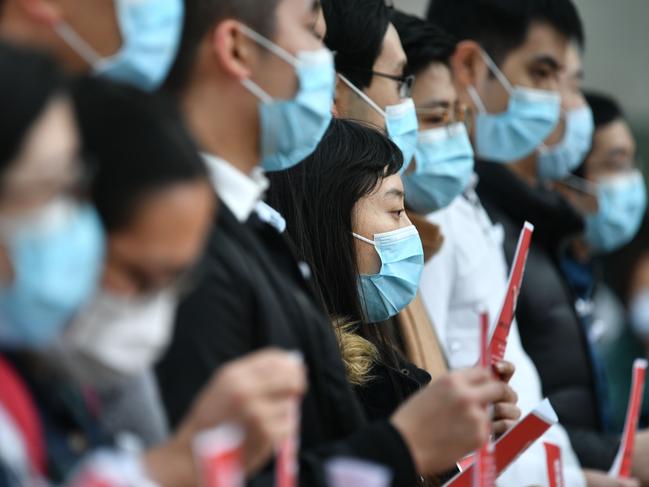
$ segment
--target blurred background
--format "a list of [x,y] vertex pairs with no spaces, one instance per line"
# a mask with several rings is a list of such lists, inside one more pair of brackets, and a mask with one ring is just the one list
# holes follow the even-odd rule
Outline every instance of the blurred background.
[[[585,74],[585,87],[614,94],[620,101],[629,117],[639,145],[639,153],[644,166],[645,174],[649,173],[649,29],[647,24],[649,20],[649,0],[574,0],[581,13],[586,33]],[[395,7],[414,14],[424,15],[428,4],[428,0],[394,0]]]

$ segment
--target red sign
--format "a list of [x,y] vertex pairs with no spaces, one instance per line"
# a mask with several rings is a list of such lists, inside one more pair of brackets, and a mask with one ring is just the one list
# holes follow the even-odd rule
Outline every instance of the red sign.
[[561,450],[559,446],[551,443],[545,442],[544,445],[546,453],[547,468],[548,474],[549,487],[564,487],[563,470],[561,454]]
[[243,487],[245,480],[243,464],[243,432],[239,427],[232,425],[224,425],[210,431],[200,434],[195,441],[194,450],[197,458],[201,480],[201,486],[206,487]]
[[638,359],[634,362],[633,371],[632,385],[625,424],[619,451],[611,469],[609,475],[616,478],[631,478],[632,464],[636,430],[637,429],[644,391],[646,371],[648,363],[645,359]]
[[[495,442],[494,446],[495,452],[495,474],[496,478],[537,440],[553,425],[557,423],[558,419],[547,398],[529,414]],[[474,463],[458,474],[445,485],[449,487],[472,487],[473,472],[476,467]]]
[[504,300],[489,347],[490,351],[491,360],[493,364],[497,363],[502,361],[505,355],[508,337],[515,314],[517,303],[521,288],[526,264],[531,242],[534,227],[531,223],[526,222],[521,232],[508,282],[508,285]]

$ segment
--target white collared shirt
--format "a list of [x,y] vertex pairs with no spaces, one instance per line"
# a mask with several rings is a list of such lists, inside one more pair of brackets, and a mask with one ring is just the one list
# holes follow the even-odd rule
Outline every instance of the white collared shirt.
[[[474,366],[479,359],[479,341],[478,310],[487,309],[492,319],[498,315],[507,288],[508,270],[503,248],[504,232],[501,225],[493,223],[484,209],[475,191],[476,177],[468,189],[446,208],[426,216],[428,221],[439,225],[444,236],[444,243],[439,253],[426,263],[421,277],[420,290],[423,302],[434,325],[452,369]],[[583,474],[566,432],[561,425],[555,425],[497,479],[496,486],[525,485],[548,485],[547,471],[543,441],[554,443],[562,447],[563,475],[566,486],[586,486]],[[519,396],[518,406],[525,415],[542,400],[542,388],[538,371],[522,346],[517,323],[513,321],[504,359],[516,364],[516,372],[510,383]]]
[[214,189],[223,202],[234,215],[240,223],[244,223],[248,220],[269,187],[269,181],[265,176],[261,167],[254,168],[250,175],[245,174],[228,162],[211,154],[203,153],[202,155],[208,167]]

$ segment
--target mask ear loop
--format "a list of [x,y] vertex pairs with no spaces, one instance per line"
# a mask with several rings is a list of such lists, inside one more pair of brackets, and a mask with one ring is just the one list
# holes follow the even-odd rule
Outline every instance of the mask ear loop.
[[375,242],[362,236],[352,232],[352,235],[359,240],[360,240],[373,246],[376,246]]
[[299,64],[299,60],[293,55],[286,50],[260,34],[246,25],[241,24],[240,29],[241,32],[252,40],[295,68],[297,68]]
[[53,27],[57,33],[64,41],[71,48],[89,65],[93,67],[95,70],[100,69],[103,60],[96,50],[80,36],[65,22],[61,21]]
[[357,87],[347,78],[343,74],[338,73],[339,78],[358,96],[385,119],[386,117],[386,112],[381,108],[370,98],[361,90]]
[[[490,72],[497,78],[499,82],[511,97],[513,90],[514,92],[512,85],[489,55],[484,49],[480,49],[480,53],[482,58]],[[477,92],[474,86],[469,86],[467,89],[469,95],[481,114],[485,114],[488,113],[484,104]]]
[[571,188],[586,194],[592,197],[598,198],[598,185],[588,180],[575,175],[571,175],[561,181],[562,183]]
[[486,108],[474,86],[470,85],[467,89],[467,91],[478,111],[483,115],[487,113]]
[[557,143],[551,147],[546,144],[545,141],[541,142],[541,143],[537,149],[537,153],[540,155],[546,154],[556,147],[558,147],[562,144],[564,140],[567,135],[568,129],[568,125],[569,121],[567,112],[562,107],[561,111],[560,120],[565,123],[564,133],[561,140]]
[[[300,61],[290,53],[270,40],[255,31],[242,23],[239,28],[240,32],[262,47],[278,57],[297,70]],[[241,82],[246,89],[265,104],[269,104],[274,101],[272,97],[256,83],[249,78]]]
[[509,80],[505,76],[500,69],[489,55],[484,49],[480,49],[481,54],[485,63],[489,69],[494,75],[509,94],[511,95],[514,90]]

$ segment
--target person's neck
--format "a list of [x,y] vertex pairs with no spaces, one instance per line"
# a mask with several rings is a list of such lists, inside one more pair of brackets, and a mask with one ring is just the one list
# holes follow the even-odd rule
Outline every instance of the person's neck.
[[203,151],[221,158],[248,176],[258,165],[260,160],[257,127],[251,128],[257,122],[254,117],[246,117],[244,110],[233,108],[231,102],[241,99],[238,95],[233,96],[227,88],[217,92],[213,83],[193,82],[182,95],[181,100],[182,109],[187,123],[197,142]]
[[538,182],[537,171],[537,156],[535,152],[533,154],[521,160],[506,165],[506,167],[514,173],[527,184],[532,187],[536,186]]

